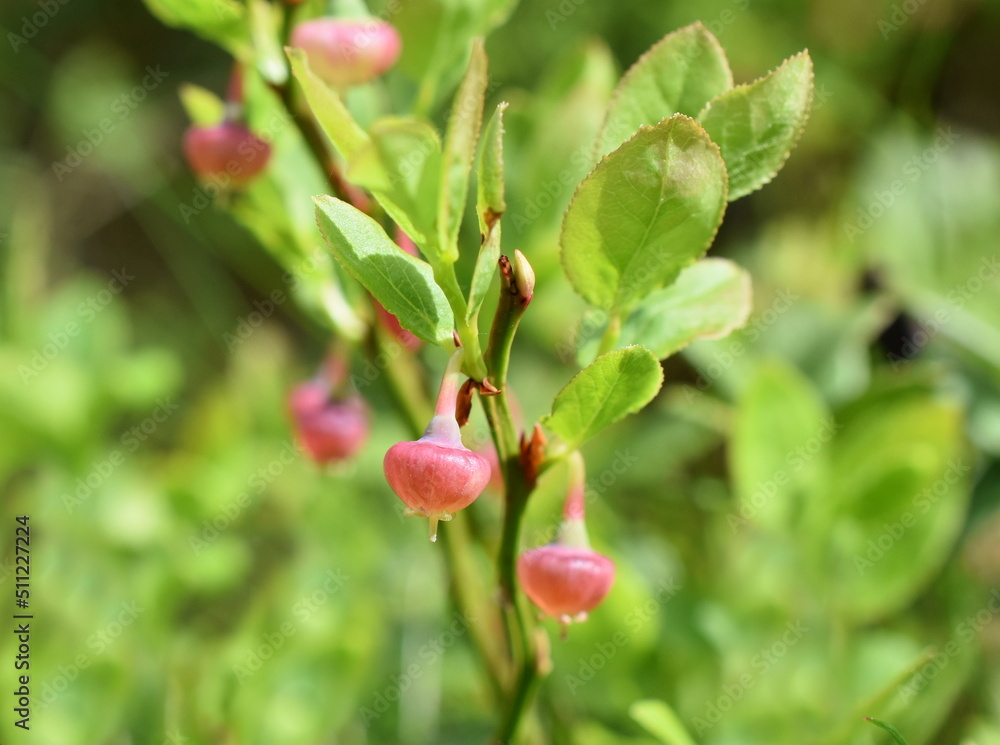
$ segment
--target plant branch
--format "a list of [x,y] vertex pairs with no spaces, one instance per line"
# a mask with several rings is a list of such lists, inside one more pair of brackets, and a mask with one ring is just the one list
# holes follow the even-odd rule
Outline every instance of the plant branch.
[[509,697],[509,703],[492,742],[508,744],[516,731],[530,698],[537,677],[538,657],[530,623],[517,599],[516,566],[519,534],[524,512],[534,484],[526,472],[521,459],[521,443],[510,409],[506,378],[513,339],[520,321],[534,293],[534,276],[529,264],[520,252],[516,252],[513,264],[506,256],[501,256],[499,262],[501,290],[491,329],[486,363],[491,383],[499,390],[498,394],[481,397],[503,470],[506,496],[501,539],[497,560],[497,570],[507,634],[518,668]]
[[618,313],[614,313],[611,317],[607,328],[601,340],[598,351],[597,356],[600,356],[614,350],[620,337],[621,329],[621,317]]

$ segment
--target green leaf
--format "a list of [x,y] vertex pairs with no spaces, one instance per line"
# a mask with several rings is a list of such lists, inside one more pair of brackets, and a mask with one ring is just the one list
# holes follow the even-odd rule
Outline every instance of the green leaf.
[[417,119],[386,117],[374,123],[369,131],[370,140],[356,150],[348,162],[347,174],[348,180],[369,190],[389,214],[426,253],[432,255],[436,236],[437,203],[435,198],[438,192],[441,158],[441,144],[437,133],[433,127]]
[[507,102],[501,102],[484,131],[477,161],[477,211],[483,241],[477,259],[471,282],[467,317],[470,321],[476,316],[489,289],[499,260],[501,245],[501,231],[500,218],[506,208],[504,181],[503,142],[503,112],[507,106]]
[[440,258],[453,264],[458,258],[457,238],[465,207],[469,183],[469,176],[475,154],[482,122],[487,79],[487,60],[482,39],[477,37],[473,42],[467,71],[455,97],[447,125],[442,161],[441,192],[439,202]]
[[471,282],[467,318],[470,322],[476,317],[489,290],[501,253],[501,227],[499,219],[488,231],[478,254]]
[[870,717],[865,717],[865,720],[887,731],[896,741],[900,745],[909,745],[909,744],[899,731],[890,725],[880,720]]
[[695,745],[694,741],[672,708],[663,701],[649,699],[634,702],[629,709],[629,715],[638,723],[665,745]]
[[480,230],[485,234],[494,217],[498,219],[506,210],[503,151],[503,115],[508,102],[500,102],[483,132],[482,141],[477,160],[477,210],[480,220]]
[[235,0],[143,0],[151,13],[168,26],[189,29],[207,40],[218,44],[238,58],[246,56],[251,50],[250,34],[246,10],[243,4]]
[[561,255],[564,269],[574,289],[592,304],[619,312],[627,309],[652,290],[673,282],[683,268],[702,255],[710,244],[721,221],[726,202],[726,171],[718,149],[701,127],[687,116],[675,115],[650,128],[643,128],[620,148],[604,158],[577,189],[562,226]]
[[[682,271],[675,282],[668,287],[653,292],[636,305],[623,325],[618,342],[619,347],[636,344],[649,348],[661,361],[698,339],[722,339],[747,322],[752,306],[751,278],[748,272],[729,260],[718,258],[708,258],[696,262]],[[596,350],[597,338],[589,346]]]
[[302,89],[307,102],[319,125],[344,159],[349,160],[357,150],[368,142],[368,135],[353,118],[338,95],[310,71],[307,58],[304,52],[296,48],[286,47],[285,51],[290,61],[293,73]]
[[952,552],[966,513],[972,464],[963,445],[963,418],[959,406],[928,391],[880,391],[862,400],[839,417],[842,425],[831,452],[831,473],[837,475],[817,502],[825,511],[817,516],[814,540],[826,544],[832,611],[859,623],[868,623],[906,607],[938,572]]
[[263,78],[272,84],[284,85],[288,78],[288,68],[282,50],[280,39],[284,13],[283,9],[265,0],[249,0],[250,24],[255,53],[254,57],[257,69]]
[[346,271],[363,285],[391,313],[396,316],[403,327],[425,341],[441,345],[452,339],[454,324],[453,314],[443,293],[434,282],[432,269],[427,263],[406,253],[393,243],[378,223],[349,204],[328,196],[315,197],[317,221],[328,247]]
[[561,437],[570,449],[575,449],[605,427],[642,408],[651,401],[661,387],[663,375],[659,362],[649,350],[637,346],[611,352],[600,357],[573,378],[555,397],[550,414],[542,421],[546,426]]
[[612,151],[629,138],[642,126],[651,126],[665,117],[678,113],[696,117],[711,99],[733,87],[732,75],[723,50],[716,37],[700,23],[696,22],[666,35],[639,58],[621,79],[612,97],[605,120],[597,140],[597,158]]
[[225,105],[220,97],[210,90],[191,83],[182,83],[179,88],[179,94],[182,104],[192,123],[199,126],[211,126],[221,122],[224,115]]
[[697,118],[720,148],[729,174],[729,200],[733,201],[754,191],[771,180],[784,164],[803,130],[810,112],[813,87],[813,67],[808,52],[802,52],[790,58],[768,75],[751,83],[734,88],[709,102]]
[[402,36],[402,51],[398,67],[412,79],[421,82],[415,109],[423,114],[434,110],[442,97],[453,89],[461,77],[470,44],[475,37],[488,35],[492,30],[505,21],[517,4],[517,0],[409,0],[397,4],[391,20]]
[[728,517],[729,527],[734,529],[750,523],[782,536],[791,533],[806,505],[817,499],[823,489],[836,425],[811,383],[796,369],[784,363],[775,362],[758,366],[741,394],[735,413],[729,450],[729,464],[738,503]]

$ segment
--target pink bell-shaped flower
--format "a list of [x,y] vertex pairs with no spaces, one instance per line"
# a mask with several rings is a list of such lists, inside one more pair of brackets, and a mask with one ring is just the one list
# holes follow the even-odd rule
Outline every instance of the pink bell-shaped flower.
[[306,52],[311,70],[319,77],[331,85],[344,87],[364,83],[382,74],[394,64],[401,51],[401,42],[399,34],[391,24],[378,20],[349,20],[330,18],[318,18],[296,25],[291,36],[291,45]]
[[564,626],[570,622],[585,620],[588,612],[600,604],[610,590],[614,580],[615,568],[611,559],[591,550],[584,521],[584,463],[578,452],[570,457],[571,480],[564,508],[563,520],[555,542],[525,552],[518,558],[517,573],[522,587],[530,599],[547,615],[557,618]]
[[265,168],[271,156],[271,146],[241,124],[229,120],[213,126],[192,126],[185,132],[183,143],[185,156],[192,171],[201,179],[226,180],[233,186],[243,186],[255,179]]
[[223,186],[244,186],[256,178],[266,168],[271,156],[271,146],[238,121],[243,116],[243,101],[242,66],[236,64],[231,75],[227,97],[225,118],[221,123],[211,126],[194,125],[188,128],[183,139],[184,154],[191,170],[202,180],[221,181]]
[[482,493],[490,479],[491,469],[489,461],[483,456],[465,447],[462,442],[456,416],[457,395],[460,387],[462,350],[457,350],[448,363],[441,386],[434,415],[420,440],[395,443],[387,452],[384,459],[384,472],[390,487],[407,506],[407,515],[428,517],[430,521],[429,533],[431,541],[435,541],[438,521],[450,521],[454,513],[468,506]]
[[356,393],[337,397],[333,392],[344,376],[343,363],[331,363],[326,366],[326,376],[315,378],[297,385],[289,395],[289,407],[297,437],[310,458],[319,464],[324,465],[349,459],[361,449],[367,440],[369,428],[369,415],[367,406],[361,396]]

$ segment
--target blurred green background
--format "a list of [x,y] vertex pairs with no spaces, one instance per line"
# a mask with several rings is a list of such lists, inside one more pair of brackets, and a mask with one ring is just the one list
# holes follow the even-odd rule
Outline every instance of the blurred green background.
[[[699,743],[882,743],[889,735],[860,721],[867,714],[893,722],[912,742],[1000,744],[1000,279],[1000,3],[751,0],[483,3],[472,0],[411,0],[395,17],[407,51],[381,92],[395,101],[412,101],[437,30],[449,23],[458,42],[512,11],[487,42],[493,82],[487,105],[508,99],[506,250],[522,249],[540,277],[517,343],[510,377],[531,422],[577,369],[573,350],[583,306],[560,276],[558,226],[618,75],[665,32],[700,19],[726,48],[738,84],[751,81],[805,47],[817,67],[813,112],[805,135],[772,185],[731,205],[712,254],[734,258],[753,274],[755,303],[749,326],[725,340],[698,343],[666,363],[667,385],[653,405],[587,446],[592,540],[619,568],[608,600],[562,642],[552,633],[554,671],[542,684],[525,741],[586,745],[658,742],[640,723],[666,701]],[[14,609],[14,517],[31,516],[31,732],[14,728],[15,636],[0,633],[0,741],[61,745],[137,743],[465,743],[486,741],[496,717],[462,618],[452,616],[440,551],[403,512],[381,476],[381,457],[407,431],[377,376],[363,391],[375,412],[372,439],[356,462],[325,473],[299,455],[283,409],[286,392],[321,360],[330,330],[252,231],[200,195],[179,151],[187,121],[177,90],[186,81],[223,93],[231,58],[191,32],[166,26],[139,3],[16,0],[0,8],[0,364],[0,617]],[[558,512],[564,474],[552,473],[532,501],[524,546],[544,542]],[[461,517],[474,532],[494,541],[500,506],[489,493]],[[492,557],[477,550],[470,558],[490,589]],[[440,349],[422,350],[430,369],[444,365]],[[448,74],[433,114],[442,123]]]

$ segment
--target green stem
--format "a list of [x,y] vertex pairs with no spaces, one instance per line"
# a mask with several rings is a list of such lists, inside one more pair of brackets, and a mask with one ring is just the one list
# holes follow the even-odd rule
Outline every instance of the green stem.
[[610,319],[609,324],[601,340],[598,352],[598,357],[614,349],[620,337],[621,329],[621,317],[617,314],[613,314]]
[[508,638],[518,669],[510,695],[508,707],[498,727],[493,743],[510,743],[530,699],[537,672],[537,657],[530,622],[517,600],[516,567],[518,541],[522,519],[533,486],[527,482],[519,457],[519,447],[516,431],[505,394],[501,394],[482,398],[489,423],[494,436],[504,474],[506,489],[506,503],[503,521],[501,543],[497,561],[502,607]]
[[490,745],[510,745],[517,731],[518,726],[526,708],[530,701],[538,680],[536,660],[534,658],[525,661],[521,668],[509,706],[495,736]]
[[493,742],[506,744],[511,742],[530,700],[537,677],[538,657],[530,621],[517,599],[516,564],[520,530],[526,506],[535,485],[529,481],[520,458],[521,448],[517,430],[510,409],[506,378],[513,339],[521,317],[533,294],[533,276],[523,256],[517,256],[521,269],[514,270],[506,256],[500,259],[500,297],[491,328],[486,360],[490,381],[499,390],[498,394],[481,397],[504,474],[506,497],[500,545],[497,560],[498,581],[509,643],[518,668],[510,694],[508,706],[500,722]]

